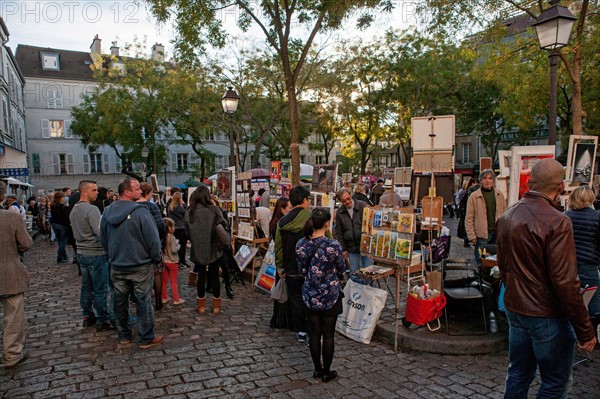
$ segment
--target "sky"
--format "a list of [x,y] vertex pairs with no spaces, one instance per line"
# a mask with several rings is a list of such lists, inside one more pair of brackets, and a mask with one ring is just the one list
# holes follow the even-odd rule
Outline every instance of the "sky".
[[[149,13],[146,3],[139,0],[101,0],[89,1],[67,0],[41,0],[0,0],[0,14],[7,26],[10,34],[8,45],[15,51],[18,44],[22,44],[78,51],[88,51],[95,35],[102,39],[102,51],[108,53],[112,42],[116,41],[119,47],[136,42],[147,43],[148,49],[155,43],[162,43],[165,47],[167,59],[173,54],[171,41],[174,36],[174,29],[168,23],[160,27]],[[396,0],[394,13],[388,14],[379,14],[371,28],[363,32],[355,30],[350,23],[342,30],[335,34],[342,38],[362,37],[369,38],[382,34],[389,28],[406,28],[416,23],[415,2]],[[224,29],[234,37],[244,36],[253,40],[262,40],[262,34],[256,27],[247,34],[242,34],[236,25],[236,10],[230,9],[221,12],[221,18]]]

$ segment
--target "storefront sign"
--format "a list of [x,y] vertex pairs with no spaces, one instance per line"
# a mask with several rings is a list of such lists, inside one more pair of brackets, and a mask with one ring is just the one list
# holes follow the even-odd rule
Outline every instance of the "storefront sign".
[[29,176],[28,168],[0,168],[0,175],[2,175],[12,177]]

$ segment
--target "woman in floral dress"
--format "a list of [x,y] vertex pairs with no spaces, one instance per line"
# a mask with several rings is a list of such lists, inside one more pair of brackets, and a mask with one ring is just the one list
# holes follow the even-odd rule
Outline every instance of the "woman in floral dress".
[[[324,383],[337,377],[337,373],[331,370],[334,350],[334,341],[335,327],[338,315],[342,313],[342,301],[343,295],[341,285],[346,267],[342,252],[341,244],[336,240],[326,237],[330,226],[331,214],[328,208],[315,208],[310,218],[306,223],[304,232],[305,238],[300,239],[296,246],[296,250],[298,267],[305,279],[302,289],[302,297],[307,310],[309,326],[310,351],[315,369],[312,377],[321,379]],[[324,360],[321,364],[321,355]]]

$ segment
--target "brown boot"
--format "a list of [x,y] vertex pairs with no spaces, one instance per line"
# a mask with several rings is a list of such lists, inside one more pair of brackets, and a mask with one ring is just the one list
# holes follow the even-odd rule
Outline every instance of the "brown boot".
[[206,298],[197,298],[197,312],[200,314],[205,314],[206,312]]
[[198,273],[192,272],[190,272],[189,275],[189,279],[188,284],[191,286],[196,286],[197,284],[197,279]]
[[215,315],[219,315],[221,311],[221,298],[213,298],[213,306],[212,313]]

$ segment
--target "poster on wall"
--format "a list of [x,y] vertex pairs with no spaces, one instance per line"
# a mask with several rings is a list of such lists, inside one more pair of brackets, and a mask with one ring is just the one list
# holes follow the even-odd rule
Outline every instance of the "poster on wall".
[[338,164],[319,164],[314,167],[313,171],[312,182],[312,187],[311,191],[326,193],[335,192],[336,190],[337,170]]
[[280,162],[280,176],[282,181],[288,181],[291,177],[291,159],[282,159]]
[[541,145],[539,146],[516,146],[512,147],[511,160],[511,167],[509,189],[509,199],[508,204],[509,206],[517,202],[529,190],[527,186],[532,168],[537,162],[543,159],[555,158],[555,145]]

